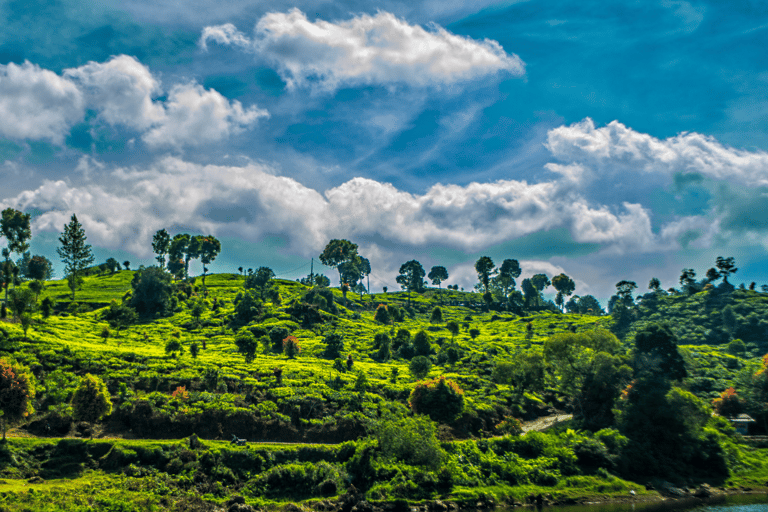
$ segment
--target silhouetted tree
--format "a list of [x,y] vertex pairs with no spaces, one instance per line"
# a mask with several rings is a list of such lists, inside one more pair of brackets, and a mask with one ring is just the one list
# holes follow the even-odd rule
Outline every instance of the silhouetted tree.
[[164,229],[162,229],[157,231],[153,237],[152,246],[154,254],[157,254],[156,259],[158,262],[161,269],[165,269],[165,257],[168,253],[171,245],[171,239],[169,233]]
[[485,293],[489,292],[490,277],[494,274],[494,269],[495,265],[492,259],[487,256],[481,256],[475,263],[475,269],[477,273],[479,282],[483,286]]
[[395,280],[408,292],[408,300],[410,305],[410,294],[413,290],[418,293],[423,291],[424,287],[424,280],[425,272],[421,264],[415,260],[411,260],[400,266],[399,273]]

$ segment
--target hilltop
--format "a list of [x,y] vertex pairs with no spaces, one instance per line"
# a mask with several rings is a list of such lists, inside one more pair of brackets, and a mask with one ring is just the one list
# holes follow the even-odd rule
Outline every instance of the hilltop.
[[[612,317],[561,313],[556,310],[517,313],[490,308],[480,294],[451,290],[363,295],[277,279],[249,292],[244,289],[247,276],[221,273],[174,284],[168,310],[121,324],[115,312],[131,303],[136,270],[86,276],[73,303],[66,281],[48,281],[38,300],[55,304],[48,319],[37,311],[25,335],[20,323],[0,323],[0,356],[27,366],[36,381],[35,413],[20,425],[19,435],[32,435],[33,439],[12,438],[4,448],[1,490],[18,499],[19,477],[41,492],[25,499],[28,506],[39,505],[56,493],[55,484],[70,489],[72,507],[90,485],[101,488],[96,497],[139,510],[139,490],[153,490],[145,498],[162,507],[209,510],[241,495],[249,505],[271,507],[281,503],[332,498],[328,510],[364,500],[384,504],[399,500],[447,499],[459,503],[521,502],[531,498],[565,503],[597,494],[626,495],[630,489],[655,495],[632,482],[658,478],[726,485],[763,483],[768,475],[763,449],[743,445],[726,422],[710,422],[687,442],[696,452],[653,470],[632,449],[639,441],[623,436],[603,410],[605,425],[586,430],[583,412],[591,399],[587,387],[593,376],[607,375],[596,348],[570,353],[587,379],[564,370],[565,355],[553,355],[553,340],[565,340],[572,347],[602,338],[619,386],[634,336],[655,318],[640,310],[622,343],[611,340]],[[741,373],[759,368],[758,344],[737,352],[731,343],[688,345],[681,336],[679,348],[689,372],[683,384],[704,406],[729,386],[740,386]],[[85,374],[93,374],[105,381],[113,407],[112,413],[96,424],[75,421],[70,401]],[[518,422],[568,412],[578,416],[549,430],[521,435]],[[655,313],[668,309],[681,318],[695,300],[707,305],[705,296],[688,298],[662,297]],[[448,390],[433,404],[414,414],[414,388]],[[762,297],[731,295],[736,311]],[[227,444],[232,435],[250,441],[244,448]],[[456,414],[444,414],[458,399],[462,402]],[[289,339],[295,353],[290,357],[283,348]],[[710,469],[690,471],[704,460]],[[250,309],[241,307],[247,299],[255,301]],[[252,444],[266,441],[290,444]]]

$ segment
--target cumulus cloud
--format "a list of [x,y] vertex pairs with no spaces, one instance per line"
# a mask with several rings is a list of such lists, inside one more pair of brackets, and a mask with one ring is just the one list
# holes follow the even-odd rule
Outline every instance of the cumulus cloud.
[[360,15],[341,22],[309,21],[304,13],[296,8],[286,13],[275,12],[264,15],[256,24],[254,38],[250,38],[230,24],[208,27],[203,30],[200,42],[204,49],[209,41],[249,49],[274,62],[289,87],[311,84],[330,89],[342,84],[385,84],[404,83],[419,86],[442,85],[475,78],[502,71],[518,76],[525,75],[525,64],[517,55],[507,54],[497,42],[487,39],[480,41],[455,35],[434,24],[427,29],[417,25],[411,25],[388,12],[379,12],[375,16]]
[[222,140],[251,126],[260,118],[269,116],[266,111],[255,106],[245,107],[236,100],[231,101],[212,89],[205,89],[194,81],[172,85],[165,100],[158,99],[165,91],[157,77],[145,66],[134,57],[119,55],[103,63],[91,62],[77,68],[65,69],[61,76],[27,62],[20,66],[11,63],[0,67],[0,134],[17,139],[47,139],[60,146],[73,125],[84,120],[86,108],[96,111],[101,120],[113,126],[122,126],[142,133],[142,139],[151,146],[172,146],[199,145]]
[[200,165],[170,156],[145,169],[121,168],[106,172],[97,162],[85,161],[89,169],[100,169],[101,176],[110,175],[109,179],[95,179],[93,184],[76,187],[61,181],[52,181],[5,202],[6,206],[42,212],[35,219],[35,229],[58,230],[63,219],[75,211],[86,227],[95,226],[94,243],[107,247],[125,247],[138,254],[147,254],[151,234],[162,227],[177,225],[191,226],[201,231],[240,237],[256,242],[266,234],[284,234],[296,252],[308,254],[318,251],[330,238],[381,239],[400,247],[448,246],[467,252],[536,232],[566,227],[576,241],[598,243],[604,246],[636,251],[651,250],[657,242],[651,230],[647,212],[637,205],[625,204],[617,214],[603,206],[591,207],[586,200],[561,192],[557,182],[534,184],[512,180],[462,186],[437,184],[421,195],[406,193],[389,184],[356,177],[321,194],[291,178],[275,175],[272,169],[261,165],[231,166]]
[[162,121],[165,116],[163,105],[152,100],[161,94],[162,90],[160,83],[152,74],[149,69],[132,56],[120,55],[104,63],[90,62],[84,66],[65,70],[63,75],[78,83],[88,99],[89,105],[98,109],[103,119],[112,125],[121,124],[139,130],[143,130]]
[[665,139],[659,139],[647,134],[636,132],[616,120],[601,128],[596,127],[592,119],[587,118],[580,122],[549,130],[546,146],[556,158],[568,164],[564,167],[550,167],[553,171],[579,178],[585,177],[584,169],[590,169],[592,178],[628,173],[661,174],[671,176],[677,173],[697,173],[713,179],[730,181],[750,186],[768,186],[768,153],[761,151],[751,151],[741,150],[723,145],[714,138],[697,133],[684,133]]
[[72,126],[83,118],[85,101],[82,93],[73,82],[48,70],[42,69],[36,65],[26,62],[21,65],[14,64],[0,65],[0,135],[18,139],[47,139],[56,144],[61,144]]
[[151,146],[166,146],[199,145],[224,139],[235,133],[239,133],[256,122],[259,118],[268,117],[267,111],[253,106],[245,109],[238,100],[229,101],[214,89],[207,90],[195,83],[175,85],[170,91],[164,110],[163,116],[150,131],[143,136],[143,140]]

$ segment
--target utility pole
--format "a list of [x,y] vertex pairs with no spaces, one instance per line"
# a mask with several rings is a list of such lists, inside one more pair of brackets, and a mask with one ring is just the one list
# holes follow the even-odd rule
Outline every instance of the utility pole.
[[313,267],[313,263],[314,259],[312,257],[311,262],[310,281],[310,286],[313,286],[314,284]]

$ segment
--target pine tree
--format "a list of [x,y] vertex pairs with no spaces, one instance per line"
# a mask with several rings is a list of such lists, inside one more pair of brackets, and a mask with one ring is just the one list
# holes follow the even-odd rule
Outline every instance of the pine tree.
[[87,238],[81,224],[79,223],[75,214],[73,214],[70,223],[64,226],[64,230],[59,239],[61,247],[56,249],[58,254],[65,266],[65,273],[68,277],[68,281],[72,292],[72,299],[75,300],[75,294],[79,281],[79,274],[95,261],[90,244],[86,244]]

